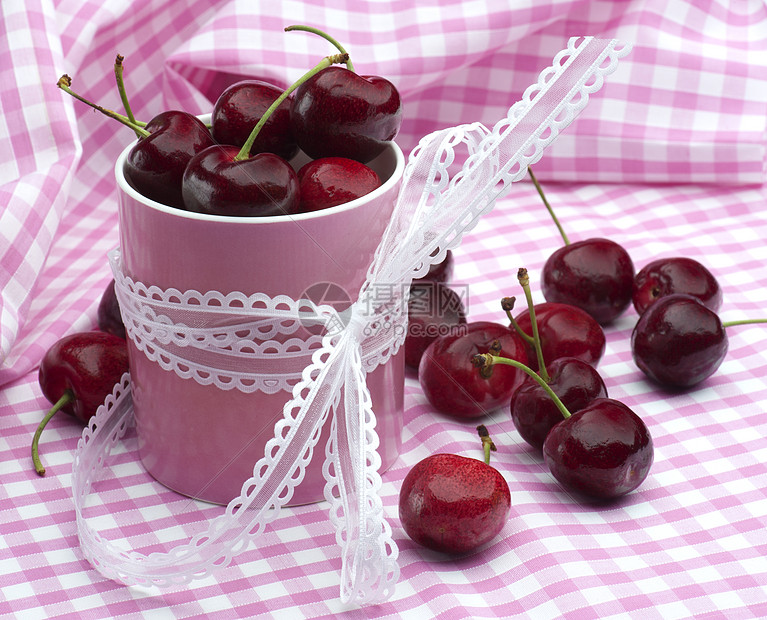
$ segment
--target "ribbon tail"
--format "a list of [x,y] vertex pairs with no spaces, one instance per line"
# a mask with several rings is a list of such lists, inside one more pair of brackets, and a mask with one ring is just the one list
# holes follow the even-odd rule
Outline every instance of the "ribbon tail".
[[311,460],[323,426],[340,390],[344,375],[345,347],[354,348],[348,337],[335,345],[328,342],[314,354],[314,363],[305,369],[302,382],[295,386],[292,399],[283,407],[283,417],[275,424],[275,435],[267,444],[264,456],[255,465],[252,477],[244,482],[240,495],[230,502],[223,513],[211,521],[207,530],[194,536],[191,540],[168,551],[148,554],[121,549],[92,529],[84,514],[86,500],[109,455],[133,420],[133,411],[128,374],[101,407],[84,431],[78,445],[73,466],[73,490],[80,545],[88,561],[104,576],[123,583],[166,587],[204,577],[230,563],[233,557],[247,548],[249,542],[258,537],[266,525],[278,517],[280,510],[291,498],[295,487],[302,481],[306,467]]
[[347,348],[349,355],[345,358],[343,408],[335,409],[324,469],[326,481],[325,496],[330,504],[330,517],[336,529],[336,538],[342,552],[341,600],[345,603],[365,604],[382,602],[391,597],[399,577],[399,569],[397,563],[398,550],[392,538],[392,531],[383,514],[383,506],[379,494],[382,484],[379,470],[381,463],[377,450],[379,442],[375,428],[376,420],[362,365],[360,346]]

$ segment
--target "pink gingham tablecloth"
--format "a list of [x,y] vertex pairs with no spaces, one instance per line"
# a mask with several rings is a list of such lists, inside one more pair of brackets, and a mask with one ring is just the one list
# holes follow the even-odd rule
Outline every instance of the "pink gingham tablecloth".
[[[512,514],[502,534],[484,550],[456,560],[422,549],[408,539],[397,520],[397,490],[410,467],[431,452],[477,455],[475,427],[434,413],[412,375],[408,377],[401,459],[383,476],[382,501],[400,551],[401,579],[390,602],[368,609],[343,608],[338,597],[340,557],[324,503],[286,510],[254,546],[212,577],[162,592],[122,586],[103,578],[79,553],[71,489],[71,463],[81,428],[65,417],[53,419],[43,439],[48,475],[36,476],[28,457],[32,434],[48,405],[37,384],[37,365],[46,349],[66,333],[93,328],[100,294],[111,277],[105,254],[118,243],[113,162],[133,133],[74,101],[54,86],[61,73],[71,74],[75,89],[107,107],[120,108],[111,68],[117,52],[125,56],[125,77],[134,112],[143,121],[170,107],[206,113],[223,87],[247,76],[287,85],[329,51],[327,43],[309,34],[281,30],[294,22],[321,27],[346,44],[360,73],[385,75],[400,88],[406,116],[398,141],[406,153],[432,129],[478,120],[492,126],[573,35],[594,35],[629,40],[635,47],[577,120],[549,149],[535,169],[572,240],[603,235],[624,244],[638,268],[657,256],[686,255],[702,261],[718,276],[725,292],[724,320],[767,316],[765,153],[767,112],[767,7],[762,0],[633,1],[549,0],[468,2],[464,0],[334,1],[99,1],[3,0],[0,11],[0,616],[98,618],[363,617],[442,618],[524,617],[767,618],[767,334],[762,326],[730,328],[730,352],[719,372],[693,391],[667,394],[644,380],[632,362],[629,337],[637,316],[632,309],[607,329],[607,351],[600,368],[611,396],[624,401],[645,419],[655,439],[655,465],[645,484],[619,503],[594,506],[565,494],[517,435],[506,411],[485,419],[500,450],[492,458],[512,487]],[[516,269],[526,265],[535,284],[545,259],[562,242],[530,183],[518,183],[457,249],[455,282],[468,285],[470,319],[501,320],[497,300],[516,291]],[[180,497],[151,480],[138,461],[134,437],[125,439],[89,511],[104,535],[148,553],[186,541],[222,509]]]

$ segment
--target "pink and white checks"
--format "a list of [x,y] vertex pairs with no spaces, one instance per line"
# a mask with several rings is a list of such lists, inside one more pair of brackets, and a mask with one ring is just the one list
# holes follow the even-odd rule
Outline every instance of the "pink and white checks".
[[[68,419],[53,419],[45,440],[47,477],[37,478],[29,463],[29,442],[47,404],[37,385],[36,366],[46,349],[65,333],[93,327],[99,296],[111,276],[105,255],[118,243],[113,160],[133,137],[130,131],[75,102],[54,86],[62,72],[72,76],[75,89],[108,107],[120,108],[111,70],[116,53],[125,55],[125,76],[135,114],[144,121],[170,106],[205,113],[223,87],[247,75],[286,85],[328,51],[327,43],[306,33],[281,31],[292,23],[311,24],[331,32],[349,48],[359,72],[391,78],[403,95],[406,120],[397,141],[407,153],[421,136],[437,128],[473,121],[493,124],[573,35],[584,34],[631,40],[633,51],[535,169],[572,240],[601,235],[623,243],[639,268],[657,256],[682,254],[704,261],[724,285],[723,319],[764,316],[767,305],[765,186],[767,103],[767,8],[761,0],[638,1],[532,0],[525,2],[402,1],[248,2],[200,0],[122,3],[5,0],[0,7],[0,287],[0,614],[12,617],[318,617],[327,616],[424,618],[535,617],[758,618],[767,616],[767,417],[767,355],[762,327],[732,328],[729,357],[716,375],[691,393],[665,393],[645,381],[630,359],[629,336],[637,315],[631,311],[607,329],[608,349],[600,369],[610,393],[642,414],[654,436],[657,458],[646,484],[617,505],[587,505],[565,494],[517,435],[505,411],[486,420],[500,449],[493,457],[512,488],[512,516],[502,536],[481,552],[458,560],[433,554],[411,543],[397,523],[397,492],[409,467],[431,452],[450,451],[477,455],[474,427],[438,415],[429,407],[414,377],[408,378],[403,455],[383,477],[382,500],[400,550],[401,579],[390,602],[372,609],[344,610],[338,600],[338,551],[324,504],[289,509],[269,528],[262,543],[212,578],[164,592],[127,588],[102,578],[79,553],[71,491],[71,461],[81,430]],[[527,266],[534,284],[547,255],[562,243],[530,183],[518,183],[456,251],[456,282],[469,284],[471,319],[501,320],[497,299],[516,292],[516,268]],[[88,512],[105,535],[146,551],[166,549],[200,531],[221,508],[194,502],[162,488],[144,472],[129,436]]]

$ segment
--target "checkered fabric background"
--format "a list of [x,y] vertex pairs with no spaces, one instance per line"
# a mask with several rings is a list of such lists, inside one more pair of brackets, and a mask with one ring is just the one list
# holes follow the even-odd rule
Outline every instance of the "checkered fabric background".
[[[328,52],[327,43],[307,33],[281,31],[292,22],[314,25],[330,32],[347,46],[360,73],[386,75],[402,92],[406,117],[398,142],[408,152],[422,135],[441,127],[477,120],[493,125],[574,34],[609,36],[633,42],[634,49],[578,118],[547,152],[535,169],[572,240],[595,236],[609,237],[625,245],[638,268],[657,256],[687,255],[708,265],[725,288],[724,320],[767,316],[765,155],[767,107],[767,7],[762,0],[632,1],[547,0],[467,2],[463,0],[245,1],[4,0],[0,6],[0,558],[0,617],[118,618],[347,617],[457,618],[514,617],[767,618],[767,358],[764,327],[729,328],[730,353],[718,373],[692,392],[669,394],[646,382],[631,361],[629,337],[637,315],[631,310],[607,330],[607,351],[600,368],[611,396],[624,401],[645,419],[655,439],[655,465],[645,484],[622,501],[608,506],[589,505],[564,493],[518,436],[506,412],[499,411],[486,420],[499,447],[493,461],[512,487],[512,514],[502,534],[482,551],[456,560],[424,550],[408,540],[397,519],[397,492],[409,468],[431,452],[478,455],[474,427],[432,411],[413,376],[407,377],[402,456],[384,476],[383,503],[400,549],[401,580],[391,601],[371,609],[344,609],[338,598],[340,558],[324,504],[287,509],[253,547],[212,578],[160,592],[122,586],[103,578],[83,559],[78,546],[71,489],[71,462],[81,429],[66,417],[53,419],[43,439],[48,475],[37,477],[28,458],[32,433],[48,406],[37,385],[37,365],[47,347],[69,332],[93,328],[99,298],[110,277],[105,254],[118,243],[113,159],[132,138],[131,132],[74,101],[54,86],[62,72],[72,76],[75,89],[107,107],[119,108],[111,67],[117,52],[125,56],[125,76],[134,111],[143,121],[172,106],[207,113],[220,90],[242,77],[257,77],[286,85]],[[545,259],[562,242],[530,183],[518,183],[457,249],[455,282],[469,285],[470,319],[499,320],[498,298],[516,292],[516,269],[526,265],[535,284]],[[149,478],[136,457],[135,438],[127,438],[88,513],[103,534],[145,551],[172,547],[198,531],[222,509],[175,495]]]

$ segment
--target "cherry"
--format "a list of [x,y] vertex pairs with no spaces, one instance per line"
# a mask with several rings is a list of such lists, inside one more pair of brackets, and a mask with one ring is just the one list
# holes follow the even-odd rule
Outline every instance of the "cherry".
[[649,472],[653,459],[653,447],[651,435],[641,418],[624,404],[609,398],[597,398],[575,413],[571,413],[562,401],[542,377],[520,362],[492,354],[477,354],[472,361],[481,371],[499,365],[509,365],[525,372],[536,381],[554,402],[564,418],[554,425],[545,438],[542,449],[544,461],[555,478],[568,490],[603,499],[620,497],[637,488],[645,479]]
[[[542,450],[544,442],[551,429],[562,420],[562,414],[552,399],[536,380],[527,377],[518,390],[513,394],[510,406],[511,417],[517,431],[526,442],[538,450]],[[562,357],[547,364],[548,385],[573,414],[589,405],[594,399],[607,397],[607,391],[604,381],[594,367],[576,358]]]
[[628,253],[618,244],[608,239],[592,238],[568,244],[554,252],[547,260],[543,268],[542,291],[547,301],[569,303],[585,310],[601,324],[608,324],[621,315],[630,304],[633,287],[634,268]]
[[[572,357],[559,357],[550,362],[546,362],[542,347],[536,314],[529,283],[529,276],[526,269],[522,268],[518,271],[517,278],[525,293],[531,326],[534,356],[537,360],[538,376],[528,374],[521,385],[513,394],[510,405],[511,416],[517,430],[522,438],[536,449],[541,450],[545,439],[550,429],[562,419],[562,413],[553,399],[548,395],[552,390],[571,413],[583,408],[596,398],[608,396],[604,381],[593,366],[579,359]],[[548,386],[548,390],[541,384],[541,380]],[[527,354],[532,359],[533,355]]]
[[334,63],[346,61],[345,54],[325,58],[280,95],[270,106],[255,126],[242,147],[228,146],[214,146],[203,150],[190,160],[183,175],[182,190],[185,206],[189,211],[215,215],[256,217],[293,214],[299,212],[300,205],[299,184],[297,174],[286,160],[272,153],[259,153],[250,157],[250,151],[262,128],[279,105],[301,84]]
[[124,172],[127,181],[133,188],[144,196],[159,203],[177,208],[184,208],[181,189],[182,178],[185,168],[194,155],[216,143],[205,124],[196,117],[184,111],[171,110],[160,113],[145,124],[132,121],[127,117],[92,103],[71,90],[71,78],[64,74],[58,81],[58,87],[79,100],[133,129],[139,138],[130,151],[125,161]]
[[144,129],[150,134],[141,139],[130,151],[125,161],[124,172],[127,182],[143,195],[162,204],[180,208],[184,206],[181,188],[181,181],[185,170],[190,160],[205,148],[215,147],[215,143],[204,123],[194,116],[186,112],[171,110],[159,114],[149,121]]
[[716,371],[724,359],[728,349],[728,339],[718,315],[691,296],[680,294],[672,294],[658,299],[641,315],[632,332],[631,341],[633,359],[640,370],[651,379],[664,386],[688,388],[702,382]]
[[649,378],[661,385],[673,388],[690,388],[700,383],[713,374],[725,359],[729,346],[726,328],[739,325],[767,322],[767,318],[722,322],[716,313],[694,296],[676,293],[659,298],[641,315],[634,328],[631,338],[632,355],[637,367]]
[[39,459],[38,445],[41,434],[50,419],[59,411],[64,411],[83,423],[87,423],[128,369],[127,341],[114,335],[99,331],[73,333],[60,339],[46,352],[40,364],[38,378],[42,393],[53,405],[36,430],[32,443],[32,458],[37,473],[42,475],[46,472]]
[[182,191],[185,205],[188,211],[212,215],[258,217],[295,214],[300,211],[299,183],[295,172],[287,161],[273,153],[260,153],[254,156],[241,158],[241,154],[248,151],[234,146],[214,146],[202,151],[190,160],[182,179]]
[[510,512],[511,500],[509,487],[501,473],[489,464],[489,451],[495,449],[483,425],[477,430],[484,435],[485,461],[447,453],[434,454],[423,459],[410,470],[403,481],[399,495],[399,515],[402,526],[409,537],[417,543],[433,550],[445,553],[458,554],[470,552],[486,544],[498,535],[503,528]]
[[[247,140],[253,128],[271,105],[282,93],[282,89],[261,80],[244,80],[231,85],[225,89],[215,102],[211,118],[211,134],[218,143],[242,147]],[[290,118],[290,98],[285,98],[270,116],[253,142],[249,152],[250,156],[263,152],[271,152],[287,160],[296,155],[298,148],[292,129]]]
[[[301,149],[310,157],[314,159],[330,156],[340,156],[366,163],[375,158],[398,133],[402,119],[402,107],[399,93],[391,82],[379,76],[362,76],[355,73],[351,61],[347,59],[347,67],[330,67],[317,73],[300,85],[296,91],[291,106],[291,118],[294,134]],[[345,53],[343,47],[326,34],[314,28],[303,26],[288,26],[285,30],[304,30],[318,34],[333,43],[341,54]]]
[[631,305],[634,279],[634,265],[628,253],[623,247],[611,240],[602,238],[593,238],[571,243],[563,230],[532,171],[528,171],[542,199],[559,230],[565,245],[551,254],[544,265],[542,272],[542,291],[546,301],[570,304],[584,309],[601,324],[608,324],[620,316]]
[[454,262],[453,253],[449,250],[448,250],[443,260],[438,263],[432,264],[426,274],[414,280],[414,282],[419,281],[432,281],[446,284],[451,282],[454,269]]
[[300,212],[308,212],[317,211],[355,200],[369,193],[380,186],[381,182],[377,174],[369,167],[355,160],[339,157],[327,157],[307,162],[298,172],[298,178],[300,190]]
[[723,293],[716,279],[708,269],[696,260],[684,257],[668,257],[652,261],[643,267],[635,276],[633,288],[633,306],[640,315],[660,297],[675,293],[687,294],[696,297],[707,307],[716,313],[722,305]]
[[[580,308],[567,304],[544,302],[534,306],[535,315],[544,359],[552,361],[560,357],[574,357],[596,367],[603,356],[606,348],[606,337],[602,328],[593,317]],[[531,368],[538,369],[532,338],[532,325],[529,311],[525,311],[512,319],[509,313],[513,305],[513,298],[505,298],[502,303],[510,318],[512,325],[516,324],[520,330],[528,336],[526,341]]]
[[600,398],[592,401],[589,405],[556,424],[547,435],[543,445],[544,461],[552,474],[566,489],[599,499],[613,499],[623,496],[637,488],[648,476],[654,457],[653,442],[648,428],[639,416],[623,403],[609,398]]
[[460,418],[475,418],[501,407],[508,407],[513,393],[523,381],[524,374],[516,369],[503,367],[478,373],[472,366],[472,356],[492,349],[505,356],[526,363],[527,359],[526,346],[520,336],[505,326],[492,322],[479,321],[467,323],[461,333],[441,336],[435,339],[424,352],[418,368],[419,381],[423,391],[432,406],[440,412]]
[[97,311],[97,323],[100,330],[125,339],[126,337],[126,330],[122,318],[119,305],[115,291],[115,281],[113,278],[105,289],[100,300]]
[[450,334],[466,333],[465,326],[467,322],[465,309],[462,299],[454,290],[439,282],[423,281],[416,281],[411,285],[408,303],[408,332],[404,343],[405,353],[405,363],[409,368],[418,369],[424,351],[437,337]]

